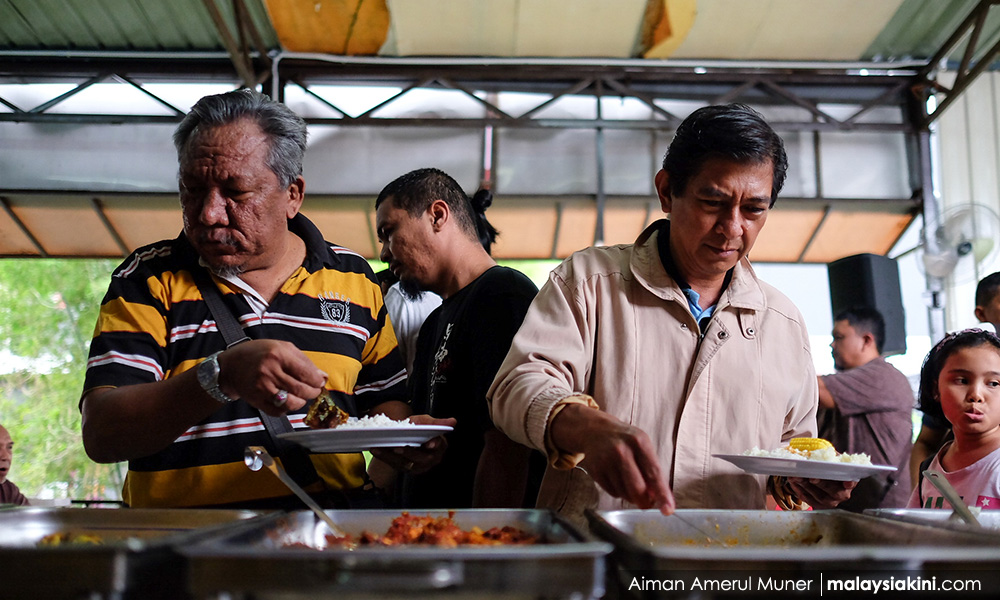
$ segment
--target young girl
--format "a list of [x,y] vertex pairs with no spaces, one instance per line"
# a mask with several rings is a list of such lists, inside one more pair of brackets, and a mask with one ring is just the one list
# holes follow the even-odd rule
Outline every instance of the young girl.
[[[921,369],[919,399],[921,410],[939,410],[952,425],[954,440],[945,444],[933,458],[929,468],[942,472],[967,504],[985,509],[1000,509],[1000,339],[995,334],[977,329],[970,329],[948,335],[930,351]],[[928,479],[922,476],[908,503],[908,508],[951,508]]]

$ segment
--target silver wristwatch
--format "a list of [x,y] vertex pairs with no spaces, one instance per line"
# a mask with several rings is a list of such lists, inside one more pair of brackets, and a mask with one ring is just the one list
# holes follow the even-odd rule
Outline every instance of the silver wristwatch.
[[233,402],[237,400],[225,394],[220,388],[219,380],[220,370],[218,360],[221,350],[211,355],[198,365],[197,370],[197,379],[204,391],[214,399],[223,404]]

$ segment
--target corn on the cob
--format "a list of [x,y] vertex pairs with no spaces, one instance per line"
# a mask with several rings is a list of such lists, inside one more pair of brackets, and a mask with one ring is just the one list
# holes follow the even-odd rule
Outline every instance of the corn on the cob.
[[827,448],[833,448],[833,445],[827,440],[820,438],[807,438],[802,437],[790,439],[789,446],[792,450],[810,451]]

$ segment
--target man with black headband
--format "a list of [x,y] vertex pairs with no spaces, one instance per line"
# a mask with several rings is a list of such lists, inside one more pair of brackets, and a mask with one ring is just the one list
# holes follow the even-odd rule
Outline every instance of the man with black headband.
[[[492,197],[484,189],[470,199],[454,179],[438,169],[420,169],[401,176],[385,187],[376,200],[376,228],[382,247],[380,257],[399,278],[403,292],[432,291],[443,298],[442,305],[432,312],[420,329],[408,390],[413,410],[441,418],[456,417],[455,431],[445,436],[449,445],[440,464],[432,466],[423,461],[423,451],[403,449],[399,453],[379,452],[374,455],[406,471],[401,484],[402,504],[414,508],[516,507],[533,506],[543,458],[497,431],[490,418],[485,395],[537,289],[531,281],[518,271],[497,265],[487,250],[497,234],[484,216]],[[537,466],[531,470],[532,457]]]

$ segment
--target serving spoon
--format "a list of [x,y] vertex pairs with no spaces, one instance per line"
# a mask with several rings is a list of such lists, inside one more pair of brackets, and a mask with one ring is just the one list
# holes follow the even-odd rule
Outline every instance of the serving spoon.
[[733,545],[726,540],[722,539],[718,533],[708,531],[694,522],[692,518],[682,514],[682,511],[674,511],[671,516],[705,537],[708,543],[724,546]]
[[954,488],[942,473],[934,470],[930,469],[923,471],[923,476],[928,479],[935,488],[938,489],[951,506],[954,512],[968,524],[981,527],[981,525],[978,520]]
[[258,471],[265,466],[300,499],[328,526],[333,534],[339,537],[347,537],[346,533],[322,508],[318,503],[295,482],[273,458],[263,446],[246,446],[245,451],[245,463],[251,471]]

